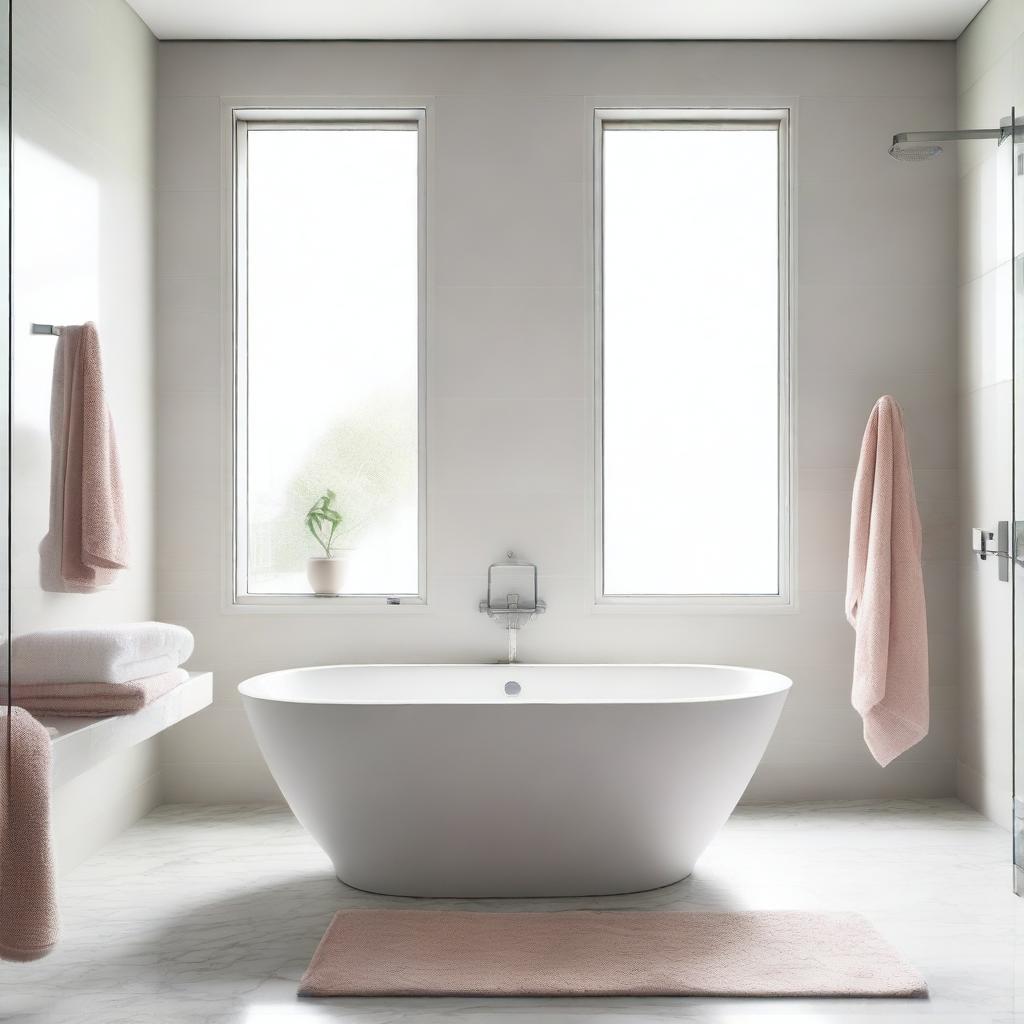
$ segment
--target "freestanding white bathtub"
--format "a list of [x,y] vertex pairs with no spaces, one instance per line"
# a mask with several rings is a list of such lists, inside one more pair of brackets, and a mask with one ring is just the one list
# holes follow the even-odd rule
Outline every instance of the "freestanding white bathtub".
[[264,758],[294,813],[332,860],[339,880],[375,893],[425,897],[568,896],[622,893],[660,887],[685,877],[732,812],[766,749],[792,682],[770,671],[699,665],[514,665],[332,666],[277,672],[248,679],[238,687]]

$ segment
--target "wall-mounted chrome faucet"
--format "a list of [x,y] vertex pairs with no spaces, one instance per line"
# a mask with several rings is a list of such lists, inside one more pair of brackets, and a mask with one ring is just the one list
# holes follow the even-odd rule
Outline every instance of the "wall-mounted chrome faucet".
[[543,601],[538,598],[537,568],[535,564],[516,559],[514,552],[509,551],[505,562],[492,564],[488,571],[488,589],[486,599],[480,602],[479,609],[508,632],[508,663],[515,663],[517,659],[517,632],[536,615],[544,612],[546,607]]

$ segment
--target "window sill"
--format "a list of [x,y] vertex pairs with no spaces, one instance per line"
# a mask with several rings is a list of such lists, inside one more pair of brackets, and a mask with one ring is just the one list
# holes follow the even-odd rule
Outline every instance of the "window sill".
[[798,611],[795,598],[790,595],[731,595],[713,596],[709,595],[679,596],[611,596],[597,595],[590,611],[599,615],[639,614],[644,615],[714,615],[789,614]]
[[370,614],[397,615],[420,614],[429,611],[425,597],[418,595],[399,595],[397,604],[389,603],[386,597],[361,595],[343,596],[283,595],[256,595],[236,596],[229,600],[226,609],[230,613],[253,614],[332,614]]

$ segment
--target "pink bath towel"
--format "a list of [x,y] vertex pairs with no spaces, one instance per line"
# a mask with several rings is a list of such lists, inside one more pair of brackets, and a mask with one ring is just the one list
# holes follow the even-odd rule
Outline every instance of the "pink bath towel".
[[63,327],[55,356],[51,409],[52,470],[51,479],[51,530],[43,551],[50,549],[59,565],[59,575],[63,589],[78,592],[91,592],[109,587],[127,566],[128,551],[124,493],[117,440],[105,396],[99,340],[94,323]]
[[50,820],[50,765],[51,743],[47,730],[26,711],[13,707],[10,718],[5,704],[0,709],[0,958],[18,961],[36,960],[48,954],[57,942],[59,929]]
[[893,397],[883,396],[873,408],[864,434],[853,495],[845,614],[856,631],[852,703],[863,719],[865,743],[876,760],[883,767],[927,735],[929,719],[929,689],[926,610],[921,561],[921,527],[901,409]]
[[188,670],[179,669],[124,683],[40,683],[12,685],[12,702],[36,715],[47,715],[96,718],[135,713],[171,691],[188,679]]

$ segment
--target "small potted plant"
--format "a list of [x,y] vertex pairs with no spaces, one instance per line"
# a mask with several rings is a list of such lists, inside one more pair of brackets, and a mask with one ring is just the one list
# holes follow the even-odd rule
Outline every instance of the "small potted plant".
[[323,556],[309,557],[307,564],[307,578],[315,594],[319,596],[336,596],[341,592],[344,581],[344,570],[347,552],[336,548],[336,535],[342,523],[342,516],[334,506],[336,495],[334,491],[328,489],[313,505],[305,515],[305,525],[324,552]]

